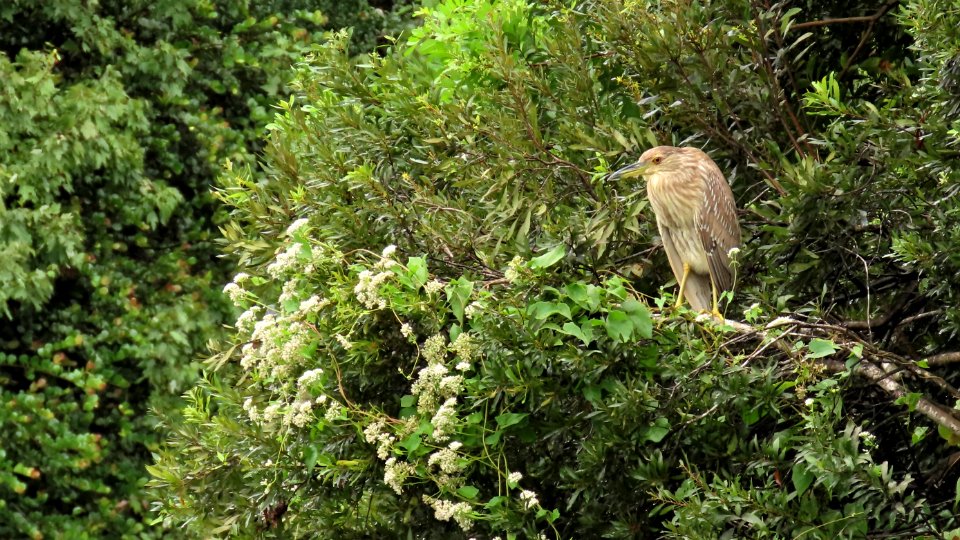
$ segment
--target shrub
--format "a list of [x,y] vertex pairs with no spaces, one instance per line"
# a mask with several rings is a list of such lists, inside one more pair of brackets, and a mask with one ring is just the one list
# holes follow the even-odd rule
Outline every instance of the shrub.
[[[946,468],[960,425],[949,406],[956,377],[940,369],[956,355],[935,355],[956,346],[951,220],[957,120],[947,114],[952,97],[939,75],[958,46],[954,11],[918,0],[891,14],[886,4],[847,55],[829,21],[801,20],[805,6],[674,2],[539,3],[451,0],[421,11],[424,23],[391,53],[354,62],[345,52],[345,35],[318,52],[297,72],[298,101],[285,102],[268,139],[263,173],[237,167],[227,172],[220,196],[234,208],[225,236],[245,268],[227,290],[244,313],[215,358],[152,471],[162,513],[200,534],[281,537],[520,537],[817,538],[941,534],[956,526],[956,472]],[[602,180],[616,162],[655,143],[704,145],[731,176],[747,235],[739,256],[741,279],[729,321],[718,324],[672,306],[667,265],[650,241],[655,229],[641,192]]]

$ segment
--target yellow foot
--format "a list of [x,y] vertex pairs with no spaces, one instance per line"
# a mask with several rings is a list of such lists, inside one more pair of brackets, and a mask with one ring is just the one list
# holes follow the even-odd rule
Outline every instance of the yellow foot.
[[683,303],[685,291],[685,285],[687,281],[690,271],[690,267],[688,263],[683,263],[683,273],[680,280],[679,287],[676,300],[674,307],[675,309],[680,307]]
[[721,322],[725,321],[725,316],[721,313],[715,307],[711,313],[717,320]]

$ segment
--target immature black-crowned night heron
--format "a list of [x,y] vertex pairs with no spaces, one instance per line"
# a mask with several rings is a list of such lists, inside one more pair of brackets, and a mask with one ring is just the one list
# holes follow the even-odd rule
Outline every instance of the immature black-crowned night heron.
[[638,161],[615,172],[610,176],[611,180],[641,176],[646,179],[648,198],[656,216],[658,227],[671,268],[680,286],[675,305],[680,306],[685,297],[694,310],[709,311],[721,319],[718,302],[719,295],[733,287],[734,273],[730,258],[730,250],[739,247],[741,236],[734,197],[723,174],[713,160],[700,149],[658,146],[643,153]]

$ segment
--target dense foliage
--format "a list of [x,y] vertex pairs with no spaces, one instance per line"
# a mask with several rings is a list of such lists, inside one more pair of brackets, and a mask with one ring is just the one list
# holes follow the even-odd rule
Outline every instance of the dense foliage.
[[[180,407],[180,397],[198,375],[197,356],[232,311],[219,293],[227,269],[214,243],[222,214],[209,190],[225,159],[244,164],[262,144],[262,131],[291,76],[290,66],[323,37],[328,19],[308,3],[170,0],[148,1],[13,0],[0,3],[0,339],[0,538],[116,538],[148,535],[143,489],[147,474],[143,467],[160,438],[147,409]],[[370,19],[356,38],[370,46],[393,16],[357,1],[350,9]]]
[[[448,0],[421,12],[424,23],[386,55],[352,60],[343,35],[309,58],[296,75],[297,95],[272,124],[262,172],[236,165],[226,173],[220,197],[234,208],[225,233],[244,270],[224,289],[243,312],[209,369],[151,472],[165,518],[202,536],[301,538],[661,538],[782,538],[943,537],[957,533],[956,374],[957,323],[957,177],[956,60],[960,45],[960,8],[932,0],[840,6],[818,3],[640,1],[554,2]],[[655,144],[702,145],[730,175],[745,231],[737,293],[723,325],[672,306],[672,284],[641,186],[605,182],[605,173]]]

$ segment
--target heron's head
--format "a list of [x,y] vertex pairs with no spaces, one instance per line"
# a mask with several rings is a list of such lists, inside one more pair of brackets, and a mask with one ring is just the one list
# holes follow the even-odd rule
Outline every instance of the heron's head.
[[657,146],[646,151],[640,156],[639,160],[616,171],[609,176],[609,181],[638,177],[648,177],[656,174],[677,172],[688,166],[690,161],[683,148],[668,146]]

